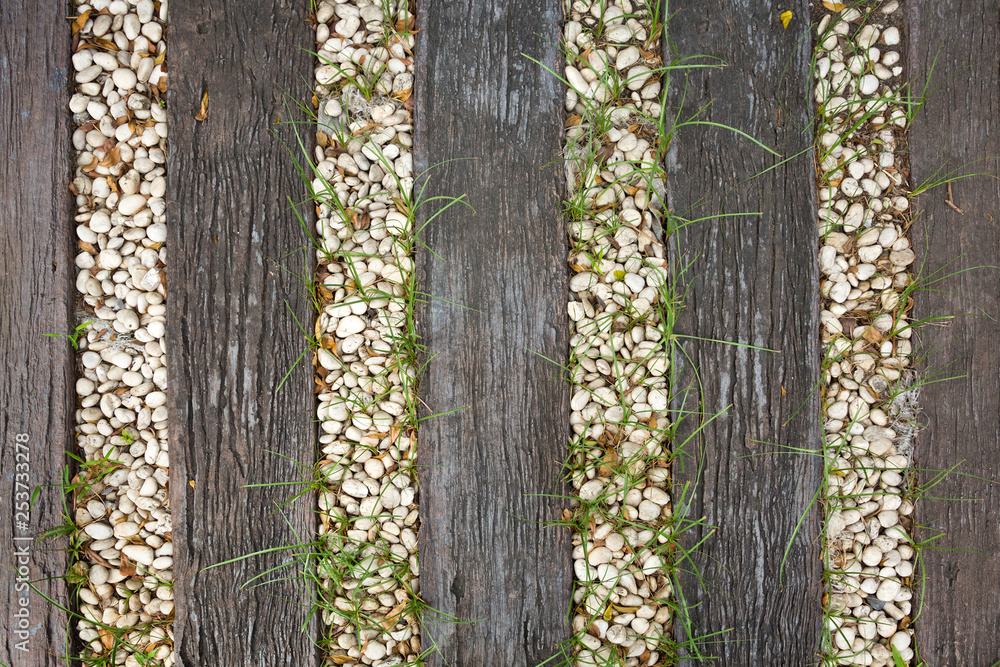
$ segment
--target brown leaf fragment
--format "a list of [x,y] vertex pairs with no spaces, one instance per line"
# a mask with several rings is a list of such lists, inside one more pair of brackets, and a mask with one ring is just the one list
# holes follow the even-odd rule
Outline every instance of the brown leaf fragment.
[[409,601],[405,601],[398,604],[390,610],[384,619],[380,623],[384,630],[388,631],[400,620],[402,612],[406,607]]
[[105,627],[101,626],[98,630],[101,643],[106,650],[111,650],[115,643],[115,639],[111,631]]
[[565,127],[571,127],[579,125],[582,121],[582,116],[578,114],[574,114],[569,116],[566,120]]
[[136,566],[122,553],[118,569],[124,577],[132,577],[136,572]]
[[412,94],[412,87],[401,91],[395,92],[390,96],[394,98],[405,103],[411,98]]
[[317,143],[320,147],[325,148],[329,146],[330,144],[329,136],[325,132],[317,131],[316,134],[316,139]]
[[202,97],[199,112],[195,116],[195,120],[201,122],[207,120],[209,95],[208,91],[205,91]]
[[110,569],[114,569],[114,566],[107,561],[98,554],[88,547],[84,550],[89,560],[95,563],[103,566]]
[[848,5],[844,3],[831,0],[823,0],[822,4],[827,10],[838,12],[846,9]]
[[880,332],[872,326],[867,326],[862,335],[865,340],[874,345],[879,345],[883,342],[884,338]]
[[103,167],[111,167],[117,164],[121,161],[119,146],[112,146],[107,152],[105,158],[101,160],[98,166]]
[[91,13],[92,9],[88,9],[76,17],[72,24],[72,34],[76,34],[83,29]]

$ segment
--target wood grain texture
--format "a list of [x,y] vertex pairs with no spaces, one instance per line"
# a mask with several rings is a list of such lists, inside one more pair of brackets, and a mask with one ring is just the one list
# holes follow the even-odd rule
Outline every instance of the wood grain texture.
[[[967,551],[923,550],[922,559],[925,576],[923,608],[915,630],[920,657],[930,665],[994,665],[1000,661],[1000,637],[995,630],[1000,619],[1000,385],[1000,270],[979,269],[956,275],[937,286],[941,290],[915,293],[914,316],[957,315],[949,327],[925,327],[917,353],[933,353],[925,372],[965,377],[925,386],[919,399],[928,428],[916,438],[915,461],[920,469],[941,470],[960,464],[957,471],[982,478],[951,476],[916,506],[916,522],[927,527],[917,535],[926,539],[944,531],[945,536],[934,545]],[[981,158],[995,159],[972,166],[967,171],[994,170],[1000,149],[1000,47],[995,34],[1000,21],[1000,5],[994,0],[906,1],[909,78],[922,83],[933,68],[932,87],[938,86],[914,121],[908,137],[911,154],[911,183],[921,183],[943,167],[952,169]],[[935,188],[915,199],[920,216],[913,228],[916,251],[927,258],[923,273],[930,274],[953,262],[943,273],[970,267],[1000,264],[1000,184],[994,179],[980,177],[956,182],[952,187],[953,198],[962,215],[947,205],[947,187]],[[923,472],[924,481],[934,473]]]
[[[675,407],[691,410],[695,371],[701,379],[703,408],[709,415],[725,409],[725,415],[709,423],[675,463],[675,484],[692,484],[695,492],[687,515],[718,527],[712,536],[706,527],[682,535],[685,549],[708,537],[693,557],[704,580],[704,589],[691,571],[681,576],[695,636],[718,632],[701,651],[727,667],[814,665],[819,639],[820,609],[819,513],[809,505],[821,482],[822,465],[819,457],[791,454],[780,446],[817,449],[820,443],[817,395],[811,393],[818,380],[818,288],[815,178],[808,82],[809,36],[801,19],[784,31],[771,4],[744,0],[687,0],[670,4],[669,36],[680,56],[707,54],[725,60],[727,68],[694,70],[687,79],[683,119],[711,102],[701,119],[738,127],[787,157],[807,152],[751,181],[745,181],[781,160],[718,126],[699,126],[680,129],[667,161],[669,204],[675,213],[691,219],[720,214],[759,213],[695,223],[676,235],[671,252],[672,268],[694,261],[683,280],[688,295],[676,330],[681,334],[773,349],[769,352],[699,340],[685,340],[675,362],[680,378]],[[685,92],[685,78],[673,77],[670,102],[677,106]],[[695,431],[699,419],[691,415],[681,423],[679,443]],[[793,6],[797,17],[808,16],[805,1]],[[781,560],[790,542],[791,546],[782,578]],[[675,625],[679,641],[687,640],[680,623]],[[797,521],[805,517],[794,539]]]
[[[240,3],[210,0],[172,4],[170,20],[168,244],[170,250],[167,331],[170,379],[171,497],[176,555],[176,644],[179,665],[289,665],[297,667],[319,664],[307,618],[312,592],[288,580],[241,590],[250,578],[292,560],[287,550],[206,571],[207,566],[261,550],[310,540],[317,526],[311,508],[277,507],[291,495],[287,487],[246,489],[244,484],[299,481],[293,464],[265,450],[273,450],[309,466],[315,456],[315,409],[309,360],[296,366],[279,393],[277,387],[306,345],[291,313],[305,324],[314,318],[295,275],[311,273],[298,251],[307,242],[287,202],[304,194],[287,152],[273,134],[277,117],[286,115],[284,93],[308,101],[313,57],[304,50],[314,39],[305,22],[308,3],[297,0]],[[209,94],[208,119],[201,123],[194,120],[204,92]],[[294,570],[267,577],[294,576]]]
[[423,235],[431,251],[418,256],[424,290],[431,295],[420,316],[429,364],[421,383],[421,397],[431,413],[461,411],[421,422],[418,459],[421,469],[421,588],[428,604],[468,624],[425,623],[424,647],[441,645],[429,664],[487,667],[532,667],[553,655],[558,642],[570,637],[565,617],[570,597],[571,567],[568,531],[540,525],[557,518],[566,501],[534,494],[558,494],[568,435],[569,388],[559,367],[541,357],[566,359],[568,338],[565,226],[560,214],[560,167],[549,163],[558,158],[562,137],[561,82],[520,54],[529,54],[557,70],[563,65],[556,47],[562,18],[558,1],[469,2],[421,2],[417,51],[416,154],[417,172],[449,159],[474,158],[435,167],[426,195],[466,195],[476,212],[457,206],[433,221]]
[[[66,655],[66,614],[17,582],[16,566],[28,564],[28,578],[45,595],[67,607],[68,593],[61,577],[69,566],[64,543],[15,541],[15,537],[34,535],[62,524],[61,471],[68,460],[64,451],[73,447],[73,352],[67,340],[46,337],[42,334],[71,332],[71,303],[75,302],[73,252],[73,200],[68,188],[71,179],[69,95],[70,37],[65,3],[6,0],[0,6],[0,370],[0,494],[3,510],[0,533],[0,664],[34,667],[62,664],[58,656]],[[17,505],[37,487],[41,487],[26,530],[18,527]],[[17,434],[28,435],[28,450],[16,450]],[[29,453],[27,471],[19,463],[18,451]],[[18,634],[23,619],[28,636]],[[24,558],[22,547],[29,547],[30,557]],[[26,639],[26,652],[16,646]],[[24,608],[27,618],[17,617]]]

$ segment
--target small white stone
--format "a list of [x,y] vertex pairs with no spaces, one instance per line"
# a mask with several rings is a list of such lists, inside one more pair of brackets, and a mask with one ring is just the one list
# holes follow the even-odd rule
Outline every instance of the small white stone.
[[101,522],[96,522],[88,525],[84,528],[84,532],[95,540],[101,540],[108,539],[114,536],[114,531],[108,524]]
[[342,487],[343,492],[352,497],[361,499],[367,497],[369,494],[369,490],[365,484],[353,478],[349,478],[343,482]]
[[366,328],[366,324],[363,319],[356,315],[350,315],[340,320],[338,324],[336,331],[337,336],[341,338],[345,338],[350,335],[359,333]]
[[122,67],[115,70],[112,74],[112,78],[116,86],[121,89],[127,91],[131,90],[136,86],[137,80],[137,75],[130,69]]
[[155,551],[151,547],[144,545],[128,544],[122,548],[122,553],[134,562],[147,566],[151,566],[155,558]]
[[118,207],[118,212],[125,216],[131,216],[136,214],[146,206],[147,201],[146,197],[140,194],[124,196],[119,202]]

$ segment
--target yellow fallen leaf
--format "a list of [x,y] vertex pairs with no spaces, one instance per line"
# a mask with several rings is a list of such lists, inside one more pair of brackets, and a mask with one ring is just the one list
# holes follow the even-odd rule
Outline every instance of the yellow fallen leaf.
[[76,17],[72,25],[72,34],[76,34],[85,27],[87,21],[91,13],[91,9],[88,9]]
[[823,0],[823,6],[829,10],[834,11],[841,11],[847,8],[847,4],[841,2],[837,2],[830,0]]
[[208,103],[209,95],[206,90],[203,95],[200,106],[200,110],[195,116],[195,120],[200,122],[206,120],[208,111]]
[[790,23],[793,17],[793,13],[791,10],[787,10],[782,12],[780,16],[781,21],[784,28],[786,29]]

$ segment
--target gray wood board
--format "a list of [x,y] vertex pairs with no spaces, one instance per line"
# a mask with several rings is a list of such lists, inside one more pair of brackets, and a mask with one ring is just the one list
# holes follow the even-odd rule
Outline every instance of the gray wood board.
[[[428,364],[419,388],[427,413],[456,412],[422,421],[419,434],[421,587],[427,603],[463,624],[425,620],[424,648],[440,646],[428,664],[494,667],[533,667],[555,654],[557,642],[570,638],[565,616],[572,592],[569,532],[542,524],[557,519],[567,500],[558,497],[569,430],[569,387],[559,366],[541,357],[565,361],[568,343],[566,241],[561,211],[562,82],[521,54],[561,71],[562,60],[557,47],[562,14],[558,1],[421,3],[418,19],[415,158],[418,172],[433,166],[425,197],[466,195],[475,212],[458,205],[434,220],[422,234],[430,250],[418,256],[423,291],[429,295],[419,315]],[[435,204],[422,208],[418,225],[427,220]]]
[[[782,154],[780,159],[725,129],[706,125],[681,128],[667,154],[669,203],[675,214],[691,219],[722,214],[745,214],[696,222],[676,234],[671,243],[671,269],[690,267],[675,280],[687,297],[677,325],[678,334],[776,350],[771,352],[701,340],[684,339],[674,359],[677,382],[674,405],[680,424],[674,470],[678,507],[692,521],[705,520],[680,536],[681,548],[690,549],[703,539],[690,561],[681,562],[681,580],[691,619],[690,635],[682,623],[674,624],[678,642],[719,632],[701,643],[701,654],[718,658],[707,662],[729,667],[814,664],[819,644],[821,583],[818,537],[819,513],[811,503],[822,479],[822,459],[782,448],[820,448],[818,396],[813,392],[819,378],[818,286],[815,175],[812,156],[812,124],[809,83],[810,42],[806,2],[792,3],[797,19],[784,31],[771,4],[742,0],[688,0],[670,4],[669,38],[678,56],[710,55],[724,60],[725,68],[691,70],[688,76],[673,74],[668,98],[684,120],[711,102],[699,119],[737,127]],[[678,497],[684,485],[690,485],[688,507]],[[764,170],[804,151],[801,155],[762,174]]]
[[[43,595],[65,607],[70,603],[62,576],[69,565],[65,540],[31,540],[42,532],[59,526],[63,520],[62,471],[68,460],[65,450],[73,448],[73,366],[75,358],[69,340],[45,337],[44,333],[70,334],[75,323],[70,305],[76,302],[72,196],[68,189],[72,176],[69,98],[70,36],[66,3],[5,0],[0,7],[0,270],[0,494],[4,507],[0,536],[0,663],[24,667],[59,666],[67,652],[67,615],[26,586],[29,581]],[[36,488],[40,491],[25,523],[24,504]],[[27,436],[26,448],[17,447],[18,433]],[[27,578],[22,578],[16,568],[27,567]]]
[[[312,590],[294,580],[242,588],[250,579],[284,563],[289,569],[267,575],[264,580],[295,576],[292,551],[281,551],[205,571],[205,567],[255,552],[312,540],[317,526],[310,493],[296,506],[279,506],[298,489],[288,487],[248,488],[244,485],[300,481],[295,465],[268,449],[310,466],[315,459],[315,408],[309,355],[295,367],[279,392],[278,385],[307,345],[294,318],[310,329],[315,318],[296,275],[312,275],[312,260],[300,252],[307,242],[287,199],[300,200],[306,191],[275,131],[290,145],[295,145],[288,129],[275,126],[279,116],[287,121],[285,94],[309,101],[313,57],[303,48],[311,48],[314,37],[305,21],[309,3],[293,0],[233,4],[222,0],[209,0],[171,5],[168,106],[170,141],[168,153],[168,327],[170,384],[171,498],[176,556],[176,646],[179,665],[317,665],[314,621],[308,621]],[[207,120],[195,121],[205,91],[209,96]]]
[[[948,326],[924,326],[916,352],[929,358],[920,366],[924,379],[957,378],[922,387],[919,402],[927,428],[916,437],[915,455],[920,481],[927,483],[938,471],[959,467],[916,505],[918,540],[945,534],[922,553],[924,603],[915,627],[918,655],[929,665],[994,665],[1000,663],[1000,557],[1000,377],[1000,270],[981,267],[946,279],[928,291],[916,291],[913,317],[956,316]],[[1000,48],[996,34],[1000,19],[1000,5],[994,0],[908,0],[906,7],[909,76],[918,95],[931,75],[930,96],[908,132],[912,184],[922,183],[943,169],[968,173],[996,170],[1000,149]],[[953,183],[951,198],[962,214],[948,205],[948,186],[933,188],[915,199],[916,220],[912,228],[923,277],[940,276],[972,267],[1000,265],[1000,185],[995,178],[979,177]]]

